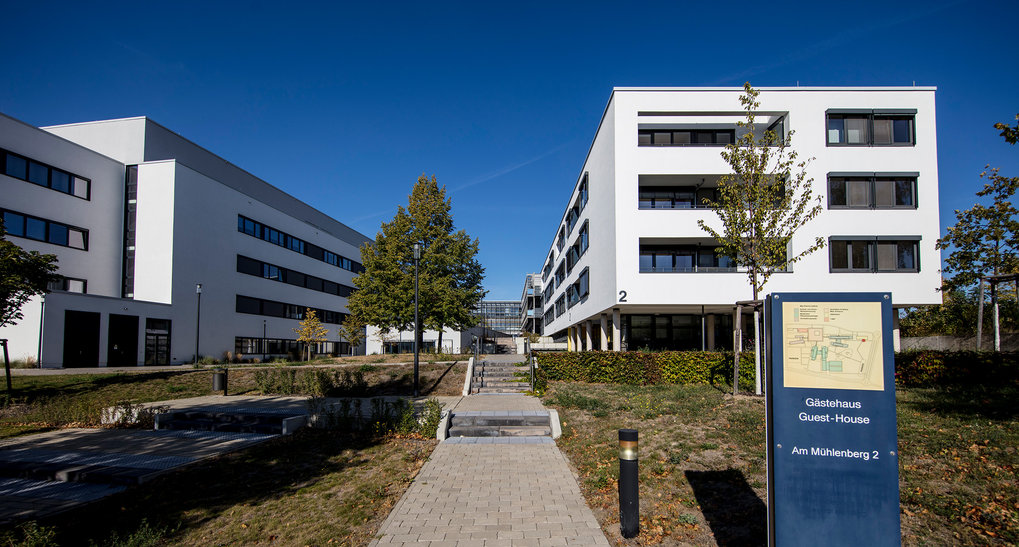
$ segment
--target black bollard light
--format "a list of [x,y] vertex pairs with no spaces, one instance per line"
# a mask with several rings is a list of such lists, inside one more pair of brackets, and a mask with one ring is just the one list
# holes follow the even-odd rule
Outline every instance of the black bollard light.
[[634,538],[639,532],[639,523],[638,514],[639,510],[638,487],[638,431],[634,429],[619,429],[619,463],[620,467],[619,480],[619,497],[620,527],[622,538]]

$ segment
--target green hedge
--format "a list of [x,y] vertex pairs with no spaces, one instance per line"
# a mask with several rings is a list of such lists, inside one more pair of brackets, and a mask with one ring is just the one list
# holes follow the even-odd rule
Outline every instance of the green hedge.
[[[536,377],[536,391],[544,391],[548,380],[639,385],[646,385],[666,383],[687,384],[707,384],[731,387],[733,374],[733,352],[680,351],[666,352],[623,352],[589,351],[585,352],[575,352],[535,353],[539,367]],[[754,359],[752,351],[741,354],[740,379],[740,390],[754,389],[755,380]]]
[[[707,384],[719,386],[732,386],[733,352],[678,351],[674,352],[612,352],[590,351],[578,352],[535,353],[539,367],[536,376],[536,391],[543,392],[549,380],[637,385],[666,384]],[[1019,378],[1019,352],[996,353],[967,351],[951,352],[921,350],[896,353],[896,384],[905,387],[919,387],[964,384],[1018,382]],[[754,364],[752,351],[741,354],[740,390],[754,389]]]
[[926,350],[916,350],[896,354],[896,384],[905,387],[921,387],[966,384],[990,384],[1013,383],[1019,380],[1019,353],[1015,352],[994,353],[990,352],[962,351],[950,352]]

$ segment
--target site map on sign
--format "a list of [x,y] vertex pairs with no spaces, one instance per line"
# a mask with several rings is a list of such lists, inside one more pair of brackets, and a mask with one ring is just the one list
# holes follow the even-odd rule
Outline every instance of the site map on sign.
[[884,390],[882,329],[881,302],[782,302],[784,371],[784,387],[862,390]]

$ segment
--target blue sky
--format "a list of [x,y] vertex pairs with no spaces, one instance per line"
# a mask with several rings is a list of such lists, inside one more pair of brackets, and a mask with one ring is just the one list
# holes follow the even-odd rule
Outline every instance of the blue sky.
[[796,4],[721,2],[517,2],[510,4],[463,2],[312,3],[295,7],[281,2],[8,2],[4,7],[0,46],[5,70],[0,82],[0,112],[39,126],[144,114],[371,237],[393,215],[420,173],[434,174],[450,193],[456,225],[479,238],[490,299],[518,299],[525,273],[539,270],[613,86],[714,86],[855,85],[937,85],[939,168],[943,227],[954,222],[953,210],[972,206],[984,164],[1000,165],[1004,174],[1019,175],[1019,148],[1006,145],[991,125],[1012,120],[1019,111],[1019,43],[1014,38],[1019,2],[869,2],[851,3],[819,2]]

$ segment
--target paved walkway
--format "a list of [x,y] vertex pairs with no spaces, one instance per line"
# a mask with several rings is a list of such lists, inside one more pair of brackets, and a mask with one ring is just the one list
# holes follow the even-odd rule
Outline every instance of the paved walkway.
[[[462,443],[460,438],[451,438],[439,444],[408,490],[397,504],[381,527],[374,545],[484,546],[609,545],[595,517],[584,501],[575,478],[562,454],[550,437],[531,437],[526,444],[512,438],[487,438],[485,443]],[[463,397],[453,411],[524,411],[545,410],[538,399],[524,395],[485,394]]]

